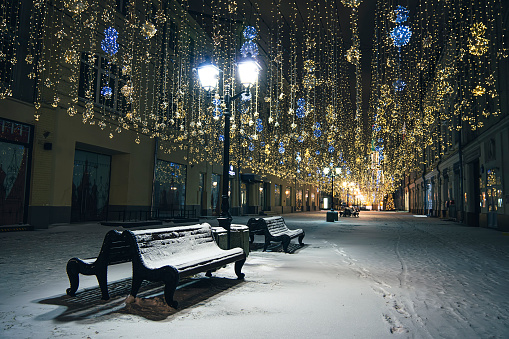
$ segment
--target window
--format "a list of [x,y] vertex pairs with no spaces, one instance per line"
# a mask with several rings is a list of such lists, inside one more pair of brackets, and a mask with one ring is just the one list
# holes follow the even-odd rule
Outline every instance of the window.
[[187,171],[186,165],[169,162],[161,160],[157,160],[156,171],[155,192],[155,206],[159,209],[164,211],[173,210],[183,210],[185,206]]
[[[126,113],[131,110],[131,105],[121,93],[121,88],[127,84],[127,78],[121,75],[121,71],[119,67],[111,63],[105,57],[84,52],[81,54],[80,73],[78,96],[84,100],[91,100],[96,104],[111,111]],[[106,87],[111,87],[111,95],[107,96],[102,94],[101,90]]]
[[290,186],[286,186],[285,193],[286,206],[291,206],[291,188]]
[[281,186],[277,184],[275,184],[275,206],[281,206]]

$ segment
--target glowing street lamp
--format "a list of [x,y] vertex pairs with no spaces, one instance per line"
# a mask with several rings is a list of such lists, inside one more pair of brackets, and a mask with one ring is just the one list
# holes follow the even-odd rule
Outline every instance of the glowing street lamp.
[[[249,88],[257,83],[260,67],[256,61],[250,54],[239,61],[237,65],[240,81],[245,89],[231,97],[227,90],[224,96],[225,109],[223,113],[225,121],[223,163],[222,198],[221,213],[218,219],[219,225],[227,230],[227,246],[230,250],[231,228],[232,217],[230,213],[229,198],[228,192],[229,190],[229,179],[230,161],[229,157],[230,151],[230,131],[231,103],[238,98],[244,93],[249,93]],[[204,62],[196,68],[201,85],[205,90],[210,91],[218,87],[220,71],[218,67],[209,62]]]

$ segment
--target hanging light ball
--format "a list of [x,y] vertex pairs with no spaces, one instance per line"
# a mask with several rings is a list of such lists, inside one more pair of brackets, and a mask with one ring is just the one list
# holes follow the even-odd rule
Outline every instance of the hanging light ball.
[[393,44],[397,47],[401,47],[406,45],[409,43],[412,33],[410,27],[405,25],[397,25],[390,34],[391,39],[393,40]]
[[243,57],[245,58],[249,56],[255,57],[258,56],[259,53],[257,44],[250,40],[245,42],[244,42],[242,46],[240,51]]
[[157,30],[154,24],[148,21],[146,21],[141,27],[141,32],[143,36],[147,39],[151,38],[156,34]]
[[105,97],[106,99],[110,99],[111,98],[113,93],[112,92],[112,88],[108,86],[103,86],[101,90],[101,95]]
[[299,118],[304,118],[306,114],[305,109],[303,106],[299,106],[296,110],[296,116]]
[[335,149],[332,145],[329,145],[328,150],[329,153],[333,153]]
[[253,143],[249,143],[248,147],[249,151],[254,151],[255,148]]
[[110,27],[106,29],[105,29],[104,33],[105,37],[101,42],[101,47],[104,52],[109,55],[112,56],[118,52],[118,48],[119,46],[117,42],[118,34],[118,33],[114,28]]
[[249,40],[251,40],[255,39],[257,35],[257,31],[255,27],[251,26],[247,26],[244,30],[243,33],[244,37]]
[[397,91],[401,91],[405,88],[406,84],[403,80],[399,79],[395,81],[393,85],[396,92]]
[[304,103],[306,103],[304,98],[299,98],[297,101],[297,106],[302,107],[306,104]]
[[396,14],[395,22],[399,24],[400,24],[408,20],[409,14],[409,10],[403,6],[399,5],[395,11],[394,9],[395,16]]
[[284,145],[283,142],[280,142],[279,145],[279,150],[278,148],[279,153],[283,154],[285,151]]

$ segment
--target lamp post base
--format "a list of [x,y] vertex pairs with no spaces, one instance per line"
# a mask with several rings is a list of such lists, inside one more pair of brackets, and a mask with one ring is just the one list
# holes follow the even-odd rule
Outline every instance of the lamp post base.
[[326,221],[329,222],[333,222],[338,220],[338,212],[334,211],[329,211],[327,212]]
[[230,249],[231,239],[231,229],[232,217],[218,217],[217,219],[220,227],[224,228],[227,232],[227,249]]

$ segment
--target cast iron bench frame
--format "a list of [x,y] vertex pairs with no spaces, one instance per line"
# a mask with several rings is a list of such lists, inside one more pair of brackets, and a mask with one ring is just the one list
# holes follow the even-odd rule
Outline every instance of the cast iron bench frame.
[[[96,275],[101,289],[103,301],[109,299],[107,284],[107,266],[123,262],[132,261],[132,277],[131,296],[136,297],[143,280],[165,283],[164,294],[167,304],[172,307],[177,308],[179,303],[172,298],[181,278],[190,276],[200,272],[206,272],[206,276],[210,277],[213,271],[235,261],[235,272],[239,280],[244,279],[244,275],[241,271],[246,259],[246,255],[241,247],[228,250],[221,250],[214,240],[211,226],[207,223],[194,225],[168,228],[118,232],[113,230],[107,233],[98,257],[84,260],[77,258],[70,259],[67,265],[67,271],[71,287],[65,292],[69,295],[74,297],[79,285],[79,273],[86,275]],[[157,257],[157,263],[153,259]]]
[[304,246],[303,239],[306,233],[301,229],[289,230],[282,216],[278,216],[275,217],[259,218],[251,218],[248,222],[248,226],[250,229],[250,239],[252,243],[254,240],[254,234],[265,234],[265,241],[263,250],[265,252],[271,241],[282,243],[283,249],[288,254],[288,247],[292,239],[298,237],[299,245]]

